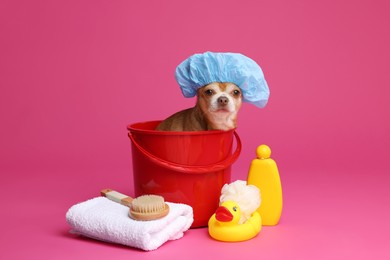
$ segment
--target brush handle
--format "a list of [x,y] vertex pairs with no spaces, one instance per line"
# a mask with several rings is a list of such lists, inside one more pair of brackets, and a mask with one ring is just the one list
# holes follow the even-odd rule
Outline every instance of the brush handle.
[[111,189],[105,189],[101,190],[101,195],[113,201],[129,207],[131,206],[131,202],[133,201],[133,198]]

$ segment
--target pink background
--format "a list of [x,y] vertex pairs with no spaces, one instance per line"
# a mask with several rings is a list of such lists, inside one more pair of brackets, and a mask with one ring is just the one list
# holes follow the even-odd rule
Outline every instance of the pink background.
[[[255,256],[263,259],[389,259],[389,244],[390,220],[389,199],[390,93],[390,2],[385,0],[269,1],[98,1],[1,0],[0,5],[0,155],[2,222],[0,259],[7,259],[144,259],[169,257],[191,259],[211,258],[230,259]],[[240,52],[257,61],[263,69],[271,91],[270,102],[264,110],[245,103],[240,113],[238,132],[243,141],[243,152],[233,168],[232,180],[245,179],[257,145],[268,144],[279,167],[284,193],[284,210],[280,224],[275,227],[265,227],[255,239],[240,243],[222,243],[209,239],[206,228],[189,230],[181,240],[167,243],[155,251],[146,253],[135,249],[70,236],[65,214],[70,206],[98,195],[101,188],[111,187],[133,195],[131,152],[126,127],[129,123],[161,119],[176,111],[193,105],[194,99],[183,99],[174,77],[175,67],[190,55],[208,50],[219,52]]]

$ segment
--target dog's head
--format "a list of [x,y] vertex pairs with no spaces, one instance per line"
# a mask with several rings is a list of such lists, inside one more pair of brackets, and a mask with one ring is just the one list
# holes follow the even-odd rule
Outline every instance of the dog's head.
[[215,82],[198,89],[197,95],[198,97],[197,104],[209,122],[213,129],[228,130],[236,127],[237,114],[241,106],[242,102],[242,95],[241,91],[239,87],[232,83],[225,83]]

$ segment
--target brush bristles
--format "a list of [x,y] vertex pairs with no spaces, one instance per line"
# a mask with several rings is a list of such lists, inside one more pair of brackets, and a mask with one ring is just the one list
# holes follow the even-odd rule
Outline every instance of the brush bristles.
[[164,198],[160,196],[156,195],[144,195],[134,199],[131,204],[133,204],[131,206],[132,210],[138,213],[151,213],[160,212],[164,210],[165,206]]

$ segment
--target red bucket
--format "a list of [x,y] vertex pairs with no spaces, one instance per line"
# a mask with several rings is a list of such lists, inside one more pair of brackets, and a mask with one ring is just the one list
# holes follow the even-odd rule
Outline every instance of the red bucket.
[[[166,201],[187,204],[193,208],[194,216],[193,228],[207,226],[208,221],[218,206],[221,189],[224,184],[230,183],[231,175],[231,166],[237,159],[241,151],[241,141],[234,129],[229,131],[209,131],[175,132],[158,131],[154,130],[161,121],[151,121],[132,124],[127,127],[132,145],[133,172],[135,196],[140,196],[146,194],[154,194],[163,196]],[[232,153],[234,140],[236,137],[236,150]]]

